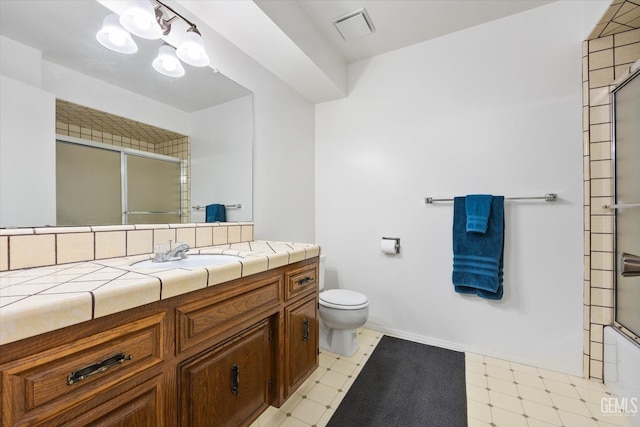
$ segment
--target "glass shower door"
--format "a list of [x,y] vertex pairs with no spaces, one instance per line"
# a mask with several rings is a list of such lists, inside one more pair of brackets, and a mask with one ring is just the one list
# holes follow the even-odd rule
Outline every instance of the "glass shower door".
[[170,161],[127,154],[126,159],[126,187],[125,195],[127,208],[125,214],[124,223],[128,224],[141,223],[179,223],[181,219],[180,211],[181,195],[181,183],[180,178],[181,166],[179,162]]
[[120,163],[122,155],[118,152],[65,142],[58,140],[56,146],[56,187],[57,225],[104,225],[120,223],[122,215],[121,178]]
[[614,116],[614,138],[616,226],[616,304],[615,321],[640,336],[640,72],[636,72],[634,76],[617,88],[613,94]]

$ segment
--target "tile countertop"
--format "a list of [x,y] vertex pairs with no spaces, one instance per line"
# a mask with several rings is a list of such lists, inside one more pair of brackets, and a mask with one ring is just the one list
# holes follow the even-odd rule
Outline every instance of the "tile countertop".
[[245,242],[191,249],[188,254],[224,254],[237,255],[245,258],[239,262],[208,267],[153,269],[133,269],[130,264],[152,258],[152,255],[141,255],[0,272],[0,345],[8,343],[168,298],[318,256],[320,252],[319,245],[266,241]]

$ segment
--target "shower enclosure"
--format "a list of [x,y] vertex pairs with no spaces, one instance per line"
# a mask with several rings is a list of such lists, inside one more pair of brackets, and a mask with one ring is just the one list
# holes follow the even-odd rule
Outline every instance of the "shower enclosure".
[[615,199],[615,241],[616,267],[615,321],[638,336],[640,336],[640,70],[637,70],[630,78],[616,88],[612,95],[614,127],[613,144]]
[[56,146],[56,207],[57,225],[102,225],[148,223],[181,223],[182,164],[179,159],[161,155],[83,141],[73,141],[68,136],[69,140],[58,139]]
[[608,326],[604,328],[604,381],[614,396],[617,407],[616,411],[626,414],[635,426],[640,426],[640,230],[640,69],[636,67],[636,71],[612,92],[613,120],[612,154],[614,169],[614,204],[615,232],[614,247],[616,259],[615,276],[615,298],[614,327]]

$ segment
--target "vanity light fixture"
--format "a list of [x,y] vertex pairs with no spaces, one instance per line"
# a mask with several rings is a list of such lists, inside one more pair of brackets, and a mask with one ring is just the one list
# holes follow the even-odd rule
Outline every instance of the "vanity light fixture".
[[152,65],[155,70],[164,75],[171,77],[180,77],[184,75],[185,71],[180,61],[176,55],[175,47],[165,44],[160,47],[158,55],[153,61]]
[[131,54],[137,52],[138,47],[128,31],[127,31],[119,24],[119,18],[117,14],[110,14],[104,18],[102,27],[96,35],[97,41],[103,46],[115,52],[126,54]]
[[[195,24],[185,18],[170,7],[158,0],[130,0],[129,5],[119,17],[115,13],[104,18],[103,28],[97,33],[96,37],[99,43],[113,51],[129,54],[137,51],[137,46],[129,32],[137,36],[148,39],[157,39],[170,34],[172,27],[172,22],[179,18],[187,24],[188,28],[182,37],[177,37],[175,43],[179,43],[177,50],[166,43],[160,48],[159,53],[152,65],[155,70],[165,75],[173,77],[180,77],[186,74],[180,60],[190,65],[201,67],[209,65],[209,58],[205,50],[202,37]],[[171,18],[165,19],[166,12],[174,14]]]
[[133,34],[146,39],[157,39],[161,37],[163,32],[156,18],[156,12],[151,4],[148,0],[133,0],[130,5],[120,16],[119,20],[121,25]]

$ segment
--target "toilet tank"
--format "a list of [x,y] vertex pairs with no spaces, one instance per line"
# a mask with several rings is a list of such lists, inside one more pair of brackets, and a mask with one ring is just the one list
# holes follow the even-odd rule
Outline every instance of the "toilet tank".
[[322,254],[321,254],[319,258],[319,290],[321,293],[324,289],[325,281],[325,273],[326,255]]

